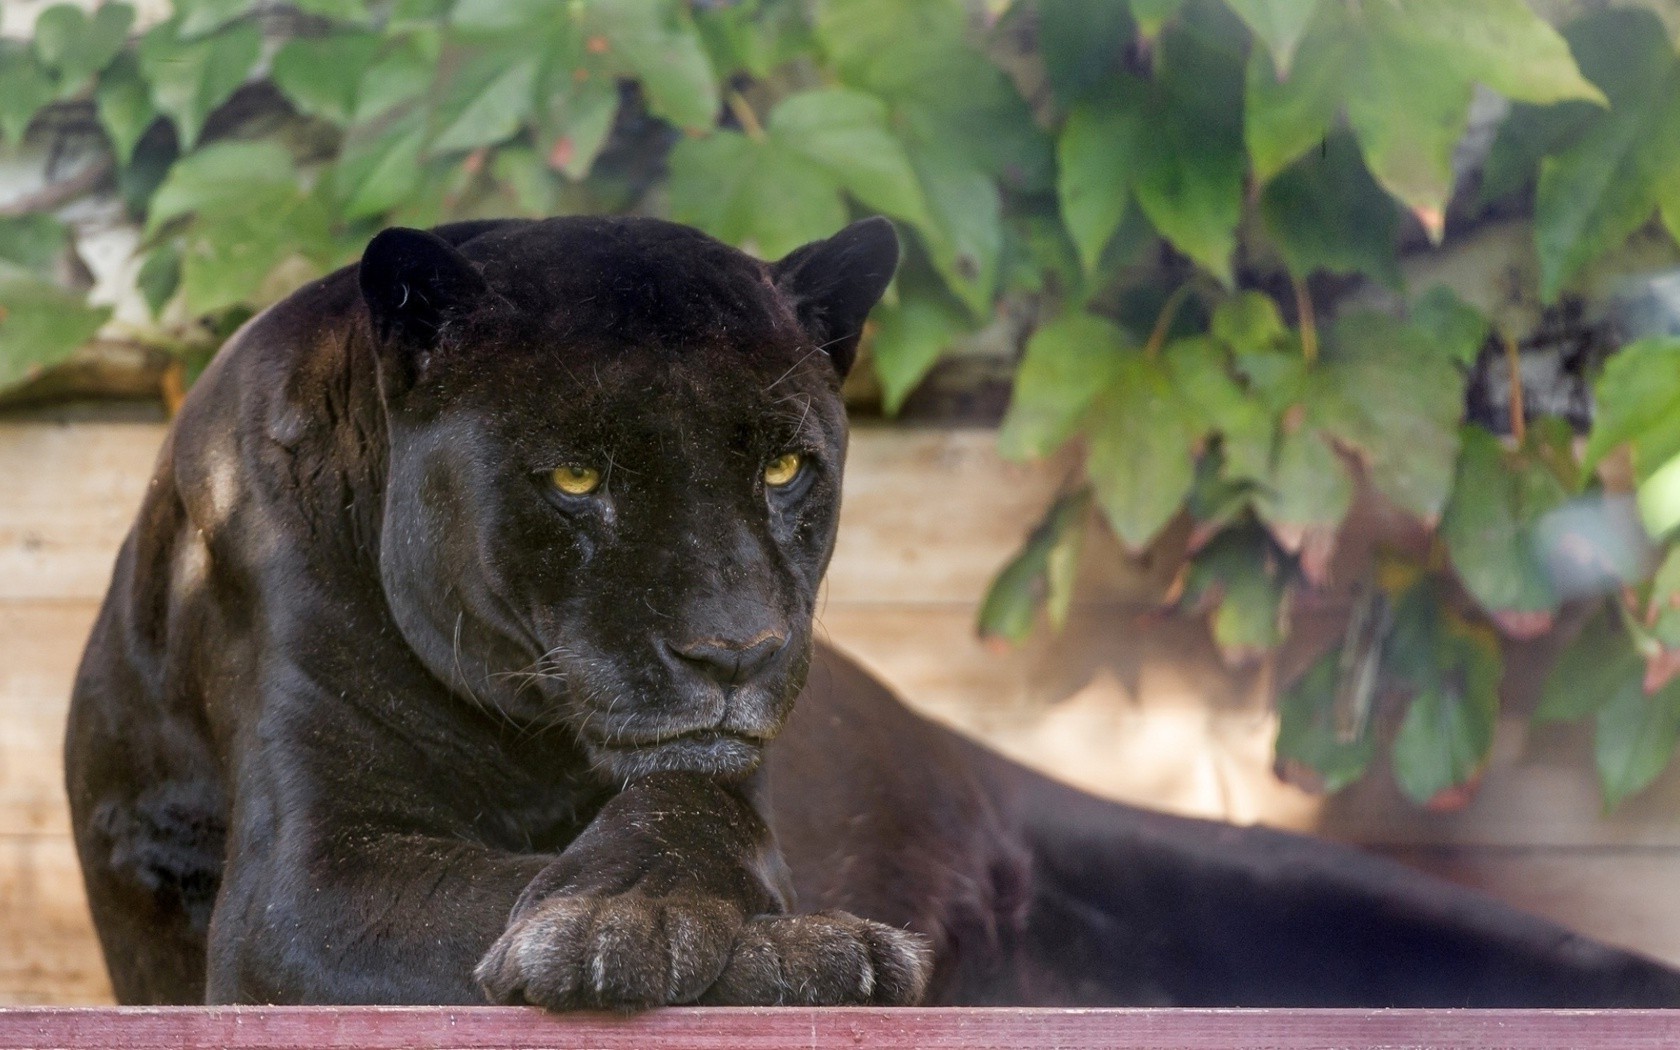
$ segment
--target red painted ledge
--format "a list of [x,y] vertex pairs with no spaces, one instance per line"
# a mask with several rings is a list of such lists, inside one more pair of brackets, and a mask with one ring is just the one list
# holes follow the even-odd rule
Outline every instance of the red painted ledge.
[[94,1047],[184,1050],[203,1048],[299,1048],[375,1050],[379,1048],[602,1050],[651,1050],[795,1047],[810,1048],[1058,1048],[1064,1050],[1255,1048],[1286,1050],[1376,1046],[1395,1049],[1459,1047],[1566,1050],[1667,1048],[1680,1046],[1680,1011],[1178,1010],[671,1008],[628,1018],[598,1014],[558,1016],[521,1008],[176,1007],[172,1008],[0,1008],[0,1050]]

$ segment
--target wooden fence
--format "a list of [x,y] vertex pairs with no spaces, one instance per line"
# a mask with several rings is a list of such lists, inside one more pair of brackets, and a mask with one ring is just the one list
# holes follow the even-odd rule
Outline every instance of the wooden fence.
[[300,1008],[0,1009],[0,1050],[120,1046],[128,1050],[280,1050],[379,1050],[401,1048],[596,1050],[729,1050],[872,1048],[1059,1050],[1211,1050],[1218,1047],[1281,1050],[1376,1047],[1392,1050],[1451,1048],[1530,1050],[1653,1050],[1680,1045],[1680,1011],[1173,1010],[673,1008],[628,1018],[603,1015],[550,1016],[520,1008]]
[[[1254,675],[1224,670],[1196,625],[1153,616],[1149,604],[1163,580],[1123,570],[1095,535],[1075,615],[1060,638],[1039,636],[1015,653],[989,653],[973,636],[974,607],[993,571],[1013,551],[1064,474],[1057,463],[1029,469],[998,460],[988,431],[862,430],[854,436],[839,543],[819,616],[834,642],[858,655],[918,707],[1021,759],[1099,793],[1182,812],[1322,831],[1458,879],[1612,941],[1680,961],[1680,775],[1671,773],[1608,820],[1600,815],[1588,738],[1574,731],[1532,732],[1515,720],[1500,727],[1494,762],[1472,807],[1455,814],[1423,813],[1404,802],[1383,774],[1328,803],[1279,783],[1269,773],[1275,724]],[[89,927],[69,835],[58,759],[67,699],[79,652],[108,579],[111,561],[144,489],[163,429],[155,423],[0,422],[0,1003],[101,1004],[111,996]],[[1516,658],[1518,668],[1544,670],[1543,652]]]

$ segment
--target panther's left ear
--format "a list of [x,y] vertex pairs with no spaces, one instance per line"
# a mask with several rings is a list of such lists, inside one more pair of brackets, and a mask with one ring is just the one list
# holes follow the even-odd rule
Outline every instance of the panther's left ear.
[[420,380],[431,351],[437,348],[439,329],[450,317],[466,312],[487,290],[486,282],[471,262],[444,239],[425,231],[396,227],[384,230],[371,240],[359,264],[358,279],[390,390],[401,390]]
[[777,288],[788,297],[808,334],[825,350],[843,378],[853,364],[864,321],[894,275],[899,255],[898,237],[891,223],[880,216],[854,222],[829,239],[804,245],[770,266]]

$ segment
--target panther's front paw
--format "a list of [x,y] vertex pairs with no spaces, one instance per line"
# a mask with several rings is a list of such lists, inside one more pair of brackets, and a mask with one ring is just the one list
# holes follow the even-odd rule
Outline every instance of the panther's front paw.
[[931,951],[923,936],[835,910],[811,915],[767,916],[750,919],[738,934],[727,968],[700,1001],[720,1005],[914,1005],[924,995],[931,970]]
[[614,896],[562,895],[547,899],[513,922],[479,962],[474,975],[493,1003],[538,1005],[553,1010],[602,1008],[628,1010],[695,1001],[723,973],[744,920],[739,911],[720,901],[674,897],[660,898],[628,893]]

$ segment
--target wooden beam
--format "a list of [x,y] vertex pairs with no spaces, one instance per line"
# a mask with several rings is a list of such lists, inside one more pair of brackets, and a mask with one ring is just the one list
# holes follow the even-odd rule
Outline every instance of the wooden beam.
[[1680,1011],[1175,1010],[672,1008],[630,1017],[594,1014],[559,1017],[524,1008],[326,1008],[322,1007],[180,1008],[0,1010],[0,1050],[118,1046],[132,1050],[216,1048],[482,1048],[633,1048],[651,1050],[782,1047],[963,1048],[1185,1048],[1267,1047],[1288,1050],[1325,1047],[1444,1048],[1458,1047],[1555,1048],[1638,1050],[1680,1043]]

